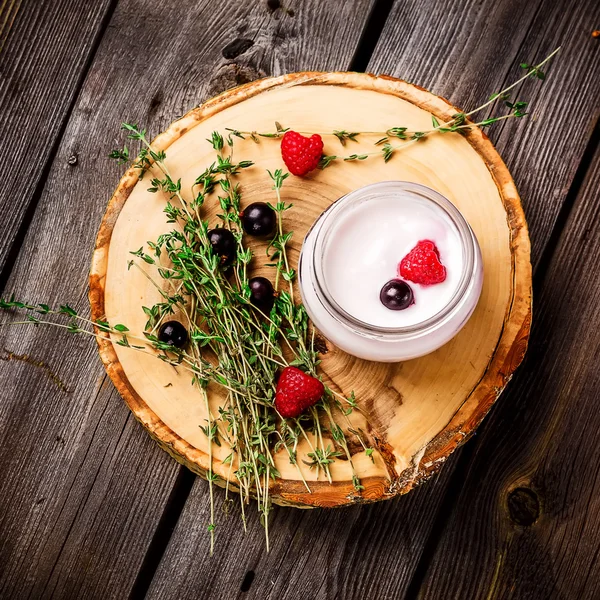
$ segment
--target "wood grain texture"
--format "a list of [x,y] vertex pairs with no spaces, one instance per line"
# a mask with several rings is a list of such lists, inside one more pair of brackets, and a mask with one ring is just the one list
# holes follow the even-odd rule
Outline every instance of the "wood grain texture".
[[[598,77],[590,76],[597,63],[598,40],[591,39],[595,3],[489,1],[479,2],[427,2],[416,0],[396,3],[368,69],[372,72],[392,74],[428,88],[464,108],[475,107],[519,73],[518,63],[544,56],[561,43],[566,43],[561,58],[553,63],[548,80],[542,87],[530,81],[523,97],[535,101],[535,118],[507,124],[501,131],[492,129],[491,136],[507,161],[522,195],[532,234],[534,263],[539,262],[587,143],[598,107]],[[227,549],[210,560],[206,556],[208,546],[206,533],[198,525],[206,511],[205,482],[198,480],[151,587],[151,598],[196,598],[209,589],[213,597],[304,598],[317,589],[321,598],[403,598],[425,547],[442,498],[447,491],[456,461],[456,453],[435,480],[403,497],[378,507],[358,507],[330,513],[317,522],[315,512],[277,510],[277,523],[272,532],[288,526],[286,541],[297,539],[294,551],[286,554],[289,544],[283,543],[275,551],[265,556],[261,529],[256,525],[246,536],[238,532],[236,519],[218,539]],[[575,110],[567,120],[560,118],[551,129],[543,126],[551,116],[544,107],[553,106],[554,117],[564,103]],[[239,588],[246,572],[252,570],[256,575],[249,592],[240,595]],[[472,577],[468,564],[461,571],[452,573],[459,581],[469,581]],[[232,576],[213,580],[222,570]],[[437,587],[438,597],[446,598],[443,588]],[[309,541],[304,545],[301,535],[308,533]],[[324,564],[335,566],[324,572]],[[281,513],[288,517],[283,525]],[[562,133],[554,136],[555,127]],[[346,516],[355,512],[354,520]]]
[[264,531],[253,510],[249,511],[248,530],[245,535],[242,529],[237,502],[227,518],[221,516],[216,532],[216,552],[211,558],[208,554],[208,537],[204,525],[209,517],[209,508],[205,482],[198,479],[188,500],[166,554],[152,583],[147,598],[153,600],[194,600],[201,598],[220,600],[247,598],[298,600],[304,599],[319,600],[338,598],[401,598],[400,591],[412,577],[412,570],[422,551],[422,531],[427,529],[430,515],[419,509],[425,503],[433,510],[437,509],[443,495],[435,492],[444,488],[449,471],[443,470],[425,485],[393,501],[369,505],[346,507],[333,510],[301,510],[285,507],[274,507],[270,529],[271,550],[267,555],[264,545]]
[[0,6],[0,158],[3,174],[0,192],[0,270],[2,269],[31,203],[55,144],[58,139],[83,76],[96,39],[102,33],[104,20],[114,2],[110,0],[99,0],[82,4],[77,0],[58,0],[51,2],[40,2],[36,0],[4,0]]
[[[121,598],[128,596],[180,467],[152,442],[105,380],[93,343],[86,339],[64,337],[43,329],[15,329],[3,332],[0,345],[18,354],[30,353],[36,360],[44,360],[64,381],[71,394],[64,394],[29,364],[13,360],[1,363],[0,442],[1,477],[0,484],[0,597]],[[343,10],[316,10],[320,3],[307,3],[292,16],[250,0],[229,5],[191,0],[171,4],[124,0],[117,7],[77,101],[7,289],[35,301],[66,302],[85,312],[89,259],[95,232],[120,170],[105,157],[115,144],[120,121],[135,120],[156,131],[219,89],[254,78],[262,71],[279,73],[281,69],[326,68],[349,63],[371,3],[365,1],[349,2]],[[253,47],[233,62],[223,57],[222,48],[241,34],[257,39]],[[344,33],[325,56],[321,50],[332,27]],[[34,28],[24,36],[28,43],[39,43]],[[304,35],[309,22],[313,37]],[[44,122],[46,112],[33,119]],[[76,154],[76,165],[68,162]]]
[[[462,53],[463,59],[455,61],[451,77],[440,78],[431,88],[455,101],[458,88],[463,88],[470,102],[458,102],[463,109],[474,106],[487,97],[490,88],[486,88],[490,74],[495,72],[502,59],[493,40],[497,32],[502,34],[504,42],[512,45],[516,40],[521,47],[512,62],[512,73],[518,73],[517,64],[523,60],[532,61],[534,56],[541,58],[561,44],[561,53],[548,71],[549,77],[543,87],[529,84],[518,97],[532,101],[533,113],[529,121],[509,122],[490,132],[491,136],[512,172],[523,201],[531,234],[534,271],[552,234],[564,205],[576,171],[600,112],[598,101],[600,87],[598,45],[591,35],[591,23],[598,20],[598,5],[592,1],[542,3],[539,7],[523,3],[502,2],[492,6],[477,3],[466,13],[476,26],[467,36],[458,35],[459,48],[449,47],[436,36],[429,37],[428,42],[436,53]],[[404,12],[402,17],[387,21],[397,36],[409,35],[410,20]],[[409,68],[416,78],[420,69],[427,69],[427,55],[417,56]],[[471,84],[466,86],[461,82],[474,70],[479,70],[478,63],[482,65],[481,78],[471,79]],[[375,66],[386,63],[389,47],[382,46],[382,62],[372,61]],[[457,535],[457,524],[447,531],[447,537]],[[449,572],[456,566],[445,561],[442,566]],[[556,119],[558,113],[571,115],[568,120]],[[439,583],[432,588],[439,595],[444,588]],[[461,571],[465,575],[458,578],[459,582],[471,580],[465,571]],[[495,459],[491,449],[486,459],[492,464]],[[445,546],[448,556],[458,548]],[[470,496],[464,495],[461,500],[470,505]],[[435,556],[438,562],[442,562],[441,551]],[[441,577],[438,564],[435,577]],[[456,13],[449,9],[449,18]],[[498,410],[503,411],[503,400]],[[414,81],[421,83],[420,76]],[[514,406],[505,410],[515,410]]]
[[[422,590],[422,598],[596,598],[600,596],[600,566],[597,559],[600,548],[600,452],[597,441],[600,418],[597,405],[600,400],[600,334],[597,327],[600,322],[600,236],[597,228],[600,217],[600,153],[598,151],[537,296],[537,311],[528,358],[505,397],[486,423],[463,487],[434,556]],[[469,573],[457,578],[455,573]]]
[[[297,207],[286,217],[286,227],[295,232],[290,245],[290,260],[295,269],[303,238],[320,213],[348,192],[366,184],[393,179],[412,181],[432,187],[450,199],[462,212],[479,239],[486,276],[479,306],[463,330],[440,350],[419,359],[391,365],[358,360],[331,345],[320,366],[323,377],[346,397],[355,391],[362,415],[353,415],[352,427],[371,433],[375,451],[371,462],[359,446],[351,460],[366,489],[353,494],[352,469],[346,460],[332,464],[333,485],[302,465],[310,460],[308,444],[298,446],[298,466],[291,465],[285,450],[273,457],[281,477],[271,486],[273,502],[327,507],[385,499],[405,493],[436,470],[477,427],[520,362],[527,346],[531,309],[531,273],[527,229],[514,182],[486,136],[477,127],[464,135],[439,135],[399,153],[399,159],[388,164],[377,158],[363,164],[341,163],[305,179],[293,178],[283,191],[283,200]],[[273,117],[294,129],[323,131],[336,117],[348,131],[385,131],[396,117],[412,131],[427,129],[433,112],[440,122],[450,121],[457,108],[426,91],[393,78],[351,73],[299,73],[252,83],[216,97],[172,124],[151,143],[155,152],[165,151],[168,170],[186,191],[214,159],[214,151],[207,141],[212,131],[226,128],[267,130]],[[142,339],[147,318],[140,306],[152,306],[161,299],[152,281],[156,279],[156,267],[140,263],[140,270],[130,270],[131,251],[159,238],[170,227],[163,210],[168,197],[148,191],[149,179],[159,176],[158,169],[140,181],[138,170],[131,166],[122,179],[110,203],[100,229],[90,277],[92,319],[127,324],[132,336]],[[203,393],[190,390],[190,374],[157,361],[155,356],[119,346],[116,339],[100,339],[100,352],[109,374],[138,419],[174,455],[201,475],[209,469],[208,441],[198,426],[208,419]],[[282,165],[278,142],[257,144],[249,141],[235,145],[237,154],[259,166],[246,171],[240,187],[246,204],[265,199],[272,187],[265,169],[274,170]],[[212,449],[212,470],[224,480],[236,481],[230,466],[222,463],[232,450],[226,443]],[[207,390],[213,414],[229,404],[227,394],[217,387]],[[214,226],[219,207],[216,200],[204,204],[203,215]],[[376,138],[353,144],[353,152],[370,152]],[[335,152],[340,142],[327,139],[326,153]],[[248,241],[256,253],[262,253],[265,245]],[[310,484],[310,492],[304,488],[296,469]],[[272,276],[269,268],[251,273]],[[170,284],[164,281],[164,292],[170,293]],[[247,114],[253,114],[252,125],[248,125]]]

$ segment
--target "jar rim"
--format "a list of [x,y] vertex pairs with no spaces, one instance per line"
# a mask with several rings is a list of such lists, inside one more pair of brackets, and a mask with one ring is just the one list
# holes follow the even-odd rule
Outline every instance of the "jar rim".
[[[373,336],[394,339],[418,336],[437,327],[454,313],[469,290],[474,274],[477,241],[472,230],[464,217],[452,202],[436,191],[424,185],[407,181],[394,180],[375,183],[357,189],[343,196],[330,205],[320,216],[309,232],[317,227],[312,260],[309,265],[312,274],[314,290],[320,302],[330,315],[343,325],[364,336]],[[461,277],[453,295],[442,309],[427,319],[409,326],[397,327],[385,327],[371,324],[355,317],[342,308],[327,288],[323,262],[325,254],[324,247],[329,233],[341,214],[353,208],[357,203],[369,200],[391,192],[406,194],[434,204],[444,212],[456,229],[460,239],[463,253],[463,261]]]

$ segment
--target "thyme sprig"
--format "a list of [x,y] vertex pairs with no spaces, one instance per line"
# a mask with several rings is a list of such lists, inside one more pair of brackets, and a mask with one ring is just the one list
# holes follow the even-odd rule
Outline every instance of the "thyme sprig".
[[[501,121],[526,116],[527,102],[511,99],[512,90],[527,79],[532,78],[545,81],[546,75],[542,68],[559,52],[560,46],[535,66],[521,62],[520,67],[526,71],[525,75],[499,92],[492,94],[486,102],[469,112],[460,112],[453,115],[451,119],[441,123],[435,116],[431,115],[432,125],[430,129],[411,131],[407,127],[395,126],[383,131],[370,131],[350,132],[344,129],[329,131],[296,131],[304,135],[318,134],[322,136],[332,136],[337,138],[343,147],[350,141],[358,142],[358,136],[378,137],[374,145],[381,146],[380,150],[341,156],[334,154],[324,154],[319,165],[322,170],[335,162],[364,161],[371,157],[382,157],[386,163],[400,150],[412,143],[422,140],[435,133],[465,133],[474,127],[487,128]],[[249,138],[258,143],[261,138],[277,139],[283,136],[285,132],[294,128],[281,126],[277,121],[275,131],[270,132],[242,131],[234,129],[227,129],[231,134],[242,139]],[[470,117],[501,101],[505,108],[509,108],[509,113],[499,116],[491,116],[472,122]],[[398,139],[401,143],[395,143]]]
[[[155,266],[158,278],[177,283],[177,291],[165,292],[159,283],[154,283],[160,291],[161,301],[143,310],[149,317],[146,327],[152,336],[167,315],[180,314],[190,328],[190,358],[208,362],[207,354],[216,359],[217,367],[203,369],[203,376],[194,378],[194,383],[204,389],[211,381],[221,385],[227,392],[226,402],[219,415],[210,415],[202,429],[208,439],[210,448],[221,430],[228,432],[226,442],[232,447],[232,464],[237,461],[237,468],[234,473],[238,480],[242,503],[248,502],[251,493],[256,495],[262,522],[267,530],[270,507],[269,481],[279,476],[272,453],[284,447],[306,487],[310,489],[298,465],[297,452],[299,440],[304,439],[315,456],[326,456],[327,434],[335,446],[342,448],[348,444],[339,437],[340,427],[335,429],[335,435],[320,423],[326,414],[333,423],[333,409],[345,418],[356,402],[346,398],[344,413],[337,410],[343,398],[328,389],[321,405],[307,417],[289,422],[278,418],[273,404],[277,369],[283,366],[294,365],[317,377],[318,355],[314,348],[314,336],[304,307],[296,303],[293,284],[297,273],[288,259],[287,246],[293,234],[284,230],[283,214],[292,207],[281,199],[281,188],[288,174],[278,170],[269,174],[277,200],[273,208],[277,215],[277,230],[267,249],[269,259],[275,268],[275,288],[279,291],[269,316],[251,307],[249,299],[248,270],[253,257],[251,249],[245,246],[241,224],[241,188],[235,177],[252,165],[251,161],[233,161],[234,139],[241,137],[232,132],[226,137],[214,131],[209,141],[216,153],[216,160],[193,182],[191,200],[183,196],[181,180],[174,181],[165,162],[165,153],[156,151],[147,140],[146,132],[134,125],[123,124],[130,138],[140,141],[161,174],[152,176],[149,191],[167,195],[165,210],[169,222],[179,226],[148,243],[149,252],[141,248],[131,253],[145,264]],[[201,217],[202,207],[215,196],[221,211],[217,219],[232,232],[237,244],[236,258],[229,273],[224,270],[208,239],[209,223]],[[329,462],[324,460],[317,465],[331,482]],[[211,539],[214,531],[213,506],[211,499]],[[211,486],[214,479],[211,465],[207,475]],[[144,163],[140,177],[151,168]]]
[[[36,304],[10,299],[0,301],[0,309],[27,311],[26,319],[14,323],[60,327],[71,333],[91,336],[156,357],[179,370],[190,373],[194,385],[202,394],[206,411],[206,422],[197,424],[208,441],[208,465],[206,476],[209,483],[210,519],[208,526],[211,554],[214,548],[215,530],[214,484],[220,479],[213,469],[213,446],[229,446],[230,452],[222,463],[227,466],[225,505],[229,507],[229,487],[232,474],[237,482],[245,525],[245,504],[255,495],[268,542],[268,526],[271,507],[270,482],[280,476],[273,455],[283,449],[309,492],[310,488],[300,468],[298,457],[299,446],[304,440],[318,472],[331,482],[330,463],[344,452],[351,462],[344,431],[334,420],[334,414],[346,419],[356,405],[353,394],[348,399],[328,388],[320,404],[301,418],[286,421],[278,416],[273,404],[277,371],[284,366],[295,365],[316,377],[319,359],[314,347],[314,334],[303,306],[295,302],[294,283],[296,272],[289,259],[287,246],[293,234],[284,229],[284,213],[293,206],[282,199],[281,189],[288,175],[280,170],[270,173],[276,200],[273,207],[277,214],[277,230],[266,251],[275,269],[276,300],[270,314],[263,314],[251,305],[248,273],[254,252],[244,244],[240,217],[242,192],[237,177],[253,164],[249,161],[235,161],[233,157],[234,135],[223,136],[215,131],[209,141],[216,153],[215,160],[193,183],[190,197],[182,191],[182,181],[173,178],[166,163],[166,153],[154,148],[146,136],[146,131],[133,124],[123,123],[129,138],[143,145],[133,165],[142,181],[151,172],[148,191],[165,195],[165,215],[174,228],[132,252],[127,267],[139,269],[155,286],[160,300],[153,305],[141,307],[147,318],[144,333],[135,335],[125,324],[110,324],[105,320],[93,321],[81,316],[67,304],[54,309],[45,304]],[[209,221],[201,214],[208,201],[217,202],[222,211],[217,218],[234,235],[237,245],[235,259],[230,270],[226,269],[208,241]],[[187,325],[190,340],[187,349],[178,349],[160,341],[157,332],[163,322],[174,315]],[[212,414],[205,389],[212,383],[222,387],[226,397],[217,414]],[[130,158],[127,147],[110,155],[120,163]],[[357,492],[363,488],[353,475]]]

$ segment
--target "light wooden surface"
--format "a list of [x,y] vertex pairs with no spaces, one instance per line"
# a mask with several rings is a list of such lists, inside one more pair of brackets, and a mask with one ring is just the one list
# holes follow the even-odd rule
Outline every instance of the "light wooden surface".
[[[101,42],[96,52],[80,23],[65,7],[81,15],[81,2],[48,3],[8,1],[0,4],[2,51],[1,94],[19,94],[39,107],[28,122],[18,119],[18,106],[2,114],[8,135],[16,136],[27,158],[2,172],[21,185],[2,205],[7,233],[16,238],[3,279],[7,289],[40,301],[66,301],[85,308],[85,281],[93,236],[120,171],[104,157],[116,143],[116,128],[121,120],[144,122],[154,132],[214,93],[258,74],[367,65],[368,50],[383,29],[368,70],[404,77],[470,109],[519,73],[518,63],[539,58],[560,44],[564,47],[544,86],[528,85],[519,96],[533,101],[532,118],[498,127],[490,133],[515,178],[529,221],[535,270],[536,313],[544,324],[534,330],[529,356],[479,434],[449,460],[438,477],[394,502],[334,511],[301,511],[279,508],[274,511],[273,552],[265,554],[262,530],[256,521],[245,535],[234,518],[217,531],[220,553],[209,559],[206,529],[207,484],[201,479],[192,480],[149,439],[108,383],[95,394],[102,367],[88,343],[41,330],[2,332],[1,346],[45,360],[75,392],[64,396],[36,367],[16,361],[0,362],[0,493],[0,597],[121,598],[128,595],[158,598],[366,598],[416,598],[425,581],[424,598],[464,597],[458,589],[491,598],[518,597],[521,584],[531,599],[597,597],[597,508],[588,492],[596,477],[595,436],[590,432],[594,387],[578,387],[582,409],[572,409],[573,388],[556,396],[541,374],[559,369],[559,345],[579,315],[556,322],[540,311],[554,311],[556,269],[547,270],[552,256],[561,257],[560,271],[571,270],[579,243],[590,242],[595,226],[567,218],[599,138],[591,135],[599,113],[598,41],[590,36],[600,21],[597,3],[589,1],[464,1],[345,3],[341,14],[337,4],[291,0],[276,9],[262,3],[179,2],[177,6],[129,0],[113,1],[110,21],[98,22]],[[541,499],[542,519],[513,536],[510,553],[506,554],[505,515],[494,502],[506,498],[514,477],[501,475],[503,490],[489,485],[506,461],[502,473],[528,473],[531,464],[552,465],[551,469],[537,469],[535,482],[519,479]],[[565,381],[579,381],[596,362],[597,329],[590,325],[577,346],[579,368],[563,370]],[[22,192],[32,182],[23,175],[22,167],[39,169],[39,205],[20,221],[11,217],[26,201]],[[235,58],[225,59],[221,50],[237,38],[253,39],[256,44]],[[551,461],[529,451],[543,435],[560,450]],[[31,15],[40,8],[62,37],[44,34]],[[564,429],[548,427],[544,413],[564,413]],[[20,72],[11,66],[38,52],[49,58],[44,67],[36,57]],[[56,152],[46,153],[48,142],[38,127],[60,139]],[[78,80],[67,90],[63,73],[77,64]],[[579,279],[570,281],[573,296],[591,297]],[[79,43],[85,45],[87,62],[69,58]],[[363,44],[354,56],[371,7],[375,7]],[[26,91],[25,78],[50,84]],[[461,495],[474,453],[478,464]],[[495,587],[486,588],[490,566],[497,572]],[[593,189],[584,199],[590,209],[598,204]],[[502,570],[494,558],[506,555],[509,568]],[[510,431],[510,440],[485,431]],[[67,163],[74,151],[80,159],[76,167]],[[561,234],[573,241],[558,249]],[[6,149],[7,132],[0,139],[0,152]]]
[[[284,449],[274,457],[282,480],[275,482],[272,497],[278,502],[324,506],[382,499],[405,492],[440,467],[449,454],[473,432],[518,365],[526,348],[530,322],[531,281],[527,229],[514,184],[497,153],[478,129],[466,137],[456,134],[435,136],[400,151],[388,165],[379,157],[363,163],[341,163],[303,179],[293,177],[284,188],[283,199],[295,205],[287,214],[286,228],[295,232],[290,245],[292,264],[296,265],[303,237],[325,207],[351,190],[373,182],[394,179],[414,181],[435,188],[460,208],[480,241],[485,275],[483,294],[475,314],[460,334],[438,351],[420,359],[392,365],[358,360],[331,345],[320,366],[327,381],[345,396],[354,391],[364,414],[353,415],[352,427],[365,431],[376,448],[372,462],[360,446],[351,459],[365,489],[360,495],[353,492],[351,464],[343,460],[332,464],[333,486],[305,466],[311,448],[301,443],[298,463],[312,491],[306,491]],[[440,122],[449,120],[457,110],[432,94],[400,81],[363,75],[335,74],[302,74],[250,84],[217,97],[176,122],[153,142],[154,151],[165,150],[172,178],[181,179],[183,191],[214,161],[214,151],[207,141],[213,130],[235,129],[269,131],[275,120],[300,131],[327,131],[335,121],[338,129],[384,131],[399,121],[414,131],[429,129],[433,112]],[[140,262],[140,270],[128,268],[132,251],[156,239],[169,228],[164,211],[166,195],[148,192],[148,182],[157,172],[141,180],[133,167],[123,178],[107,210],[99,234],[90,280],[92,318],[127,324],[133,335],[142,338],[147,317],[141,309],[161,300],[151,280],[157,281],[156,267]],[[190,388],[189,375],[140,352],[100,340],[101,355],[113,380],[138,418],[160,442],[187,465],[203,474],[209,467],[208,443],[199,426],[208,419],[202,394]],[[257,145],[250,140],[236,143],[236,155],[257,165],[243,174],[242,189],[245,203],[269,200],[271,186],[266,169],[274,170],[282,165],[278,141],[265,140]],[[377,136],[343,149],[335,138],[327,138],[325,152],[371,152]],[[231,451],[224,444],[213,449],[213,470],[225,481],[232,470],[221,462]],[[217,387],[208,390],[212,414],[226,404],[226,395]],[[206,204],[206,218],[215,222],[218,205]],[[255,252],[262,253],[261,243],[254,243]],[[256,272],[269,277],[268,267]]]

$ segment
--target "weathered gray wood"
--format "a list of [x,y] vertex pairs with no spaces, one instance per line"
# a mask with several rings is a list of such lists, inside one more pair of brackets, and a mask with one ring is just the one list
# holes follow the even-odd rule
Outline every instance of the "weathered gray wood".
[[449,518],[422,589],[423,598],[600,598],[599,534],[600,530],[600,451],[598,443],[600,388],[600,334],[597,327],[600,322],[600,236],[597,229],[600,218],[600,150],[598,152],[541,286],[528,359],[513,384],[484,427],[479,444],[455,508]]
[[[270,523],[270,552],[266,554],[264,530],[258,520],[254,505],[245,509],[249,516],[247,533],[243,533],[238,501],[227,518],[218,513],[219,526],[216,531],[216,551],[213,557],[208,556],[209,541],[205,526],[209,519],[207,483],[197,480],[148,594],[148,598],[186,600],[202,597],[218,599],[251,598],[319,599],[332,598],[397,598],[398,582],[410,580],[414,566],[422,551],[423,531],[428,531],[430,515],[420,509],[425,503],[435,513],[443,497],[434,491],[444,489],[450,468],[408,495],[392,501],[370,505],[326,510],[302,510],[275,506]],[[217,503],[223,499],[222,495],[217,496]]]
[[98,0],[83,3],[78,0],[55,0],[51,2],[41,2],[37,0],[9,0],[0,4],[0,163],[2,167],[2,185],[0,189],[0,270],[2,270],[39,183],[54,146],[62,129],[94,48],[95,41],[104,29],[103,21],[110,12],[115,0]]
[[[148,438],[106,381],[91,340],[25,326],[2,331],[0,345],[17,354],[29,353],[37,361],[42,360],[63,379],[71,394],[58,389],[43,369],[14,358],[0,364],[0,541],[0,597],[124,598],[130,591],[180,467]],[[302,69],[331,69],[349,64],[371,6],[371,0],[344,3],[342,7],[307,1],[292,14],[250,0],[234,3],[188,0],[172,3],[123,0],[118,5],[83,86],[48,177],[41,200],[6,289],[33,301],[66,302],[86,312],[87,272],[96,228],[121,169],[105,157],[115,144],[121,120],[140,121],[153,132],[161,131],[172,119],[223,88],[263,74]],[[254,45],[234,59],[224,59],[222,49],[241,37],[254,40]],[[25,41],[39,43],[34,30]],[[47,115],[42,111],[35,119],[43,122]]]

